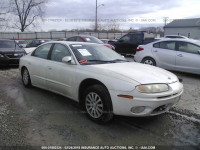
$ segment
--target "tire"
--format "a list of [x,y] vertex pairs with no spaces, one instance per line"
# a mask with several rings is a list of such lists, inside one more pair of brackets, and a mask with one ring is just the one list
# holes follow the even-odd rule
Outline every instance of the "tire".
[[112,104],[110,96],[108,91],[104,86],[97,84],[98,85],[93,85],[87,88],[84,93],[83,96],[84,104],[84,108],[89,118],[90,119],[98,123],[103,124],[109,122],[113,117]]
[[148,58],[144,58],[142,61],[143,64],[148,64],[149,65],[156,66],[156,63],[154,59],[149,57]]
[[30,77],[29,72],[27,68],[24,68],[22,71],[22,81],[24,86],[28,88],[30,88],[32,86]]

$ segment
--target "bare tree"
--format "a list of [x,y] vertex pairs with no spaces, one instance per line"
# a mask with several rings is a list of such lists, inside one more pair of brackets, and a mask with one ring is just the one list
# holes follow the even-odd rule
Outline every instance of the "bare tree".
[[0,27],[5,26],[6,18],[6,14],[10,13],[9,12],[9,9],[8,4],[6,0],[1,0],[0,3]]
[[35,26],[35,24],[34,24],[38,19],[42,19],[44,12],[45,4],[49,1],[47,0],[10,0],[11,15],[12,14],[14,14],[16,16],[16,20],[10,27],[15,29],[19,29],[22,33],[23,32],[30,26]]

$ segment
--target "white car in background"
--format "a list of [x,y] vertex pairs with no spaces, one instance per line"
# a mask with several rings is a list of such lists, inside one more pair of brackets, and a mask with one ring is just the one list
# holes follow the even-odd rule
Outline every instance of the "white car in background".
[[112,119],[113,115],[135,116],[140,117],[157,115],[167,111],[180,100],[180,97],[183,92],[183,86],[175,75],[165,70],[152,66],[145,65],[133,62],[129,62],[123,57],[114,51],[102,45],[98,44],[60,41],[53,41],[44,44],[38,47],[31,53],[21,58],[19,67],[22,77],[22,81],[26,88],[31,86],[31,85],[45,89],[65,96],[80,103],[86,111],[89,118],[97,122],[104,123]]
[[135,61],[138,62],[151,65],[160,67],[165,69],[183,72],[193,73],[196,74],[200,74],[200,41],[196,40],[188,39],[164,39],[145,45],[141,45],[137,48],[136,53],[134,57]]
[[166,38],[174,38],[172,39],[176,38],[185,39],[190,39],[188,37],[180,35],[167,35],[163,37]]

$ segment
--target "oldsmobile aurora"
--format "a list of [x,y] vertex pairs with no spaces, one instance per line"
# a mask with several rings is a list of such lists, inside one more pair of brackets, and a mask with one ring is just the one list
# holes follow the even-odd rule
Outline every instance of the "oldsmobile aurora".
[[60,94],[80,103],[85,110],[89,118],[96,122],[105,123],[112,119],[113,115],[133,116],[138,117],[158,115],[167,111],[180,100],[181,95],[183,92],[183,86],[175,75],[165,70],[153,66],[141,64],[133,62],[129,62],[122,56],[110,49],[104,46],[96,44],[58,41],[43,44],[27,55],[20,59],[20,70],[22,77],[22,81],[25,87],[31,87],[31,85],[54,92]]

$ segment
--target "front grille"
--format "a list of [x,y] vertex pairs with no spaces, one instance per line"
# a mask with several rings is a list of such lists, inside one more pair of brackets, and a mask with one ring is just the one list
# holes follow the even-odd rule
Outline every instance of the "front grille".
[[13,59],[21,58],[24,54],[5,54],[8,58]]

